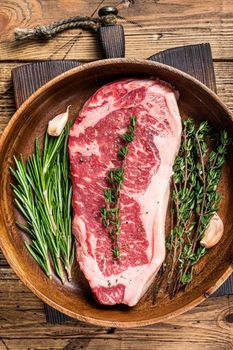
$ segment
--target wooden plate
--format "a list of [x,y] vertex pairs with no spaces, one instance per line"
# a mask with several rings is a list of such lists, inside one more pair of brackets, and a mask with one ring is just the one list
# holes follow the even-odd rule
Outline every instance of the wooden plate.
[[0,229],[0,245],[9,263],[20,278],[37,296],[53,307],[66,314],[79,320],[103,326],[124,327],[140,326],[158,322],[179,314],[193,307],[202,301],[222,284],[232,271],[233,245],[233,217],[232,213],[233,191],[233,158],[232,146],[224,169],[219,191],[223,194],[221,203],[220,214],[224,222],[225,229],[223,238],[219,244],[210,250],[199,265],[198,273],[185,293],[180,293],[172,300],[166,299],[154,306],[150,298],[141,300],[138,305],[132,308],[122,306],[104,307],[96,304],[87,284],[77,265],[73,270],[74,283],[62,286],[56,278],[51,281],[47,279],[41,270],[28,253],[23,244],[22,235],[14,223],[20,215],[15,208],[12,193],[10,186],[11,179],[8,168],[12,163],[12,156],[22,154],[27,157],[33,150],[34,137],[39,136],[41,143],[49,120],[55,115],[65,110],[67,105],[72,105],[70,117],[75,118],[83,104],[94,91],[105,83],[124,77],[155,76],[169,82],[179,90],[180,94],[179,105],[182,116],[192,116],[198,121],[206,119],[217,128],[225,128],[233,136],[233,119],[229,111],[214,93],[205,86],[195,79],[180,71],[162,64],[148,61],[123,59],[109,59],[86,64],[71,70],[57,77],[36,91],[19,109],[11,119],[2,136],[0,143],[1,204]]

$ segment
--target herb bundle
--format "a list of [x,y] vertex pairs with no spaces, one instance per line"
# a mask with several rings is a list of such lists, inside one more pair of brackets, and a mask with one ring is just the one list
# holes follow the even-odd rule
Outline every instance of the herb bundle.
[[171,229],[166,241],[166,247],[169,253],[163,266],[163,269],[168,279],[168,291],[171,297],[175,295],[179,289],[185,286],[192,280],[194,266],[206,252],[208,250],[200,245],[200,241],[214,213],[217,212],[220,199],[220,194],[216,192],[217,187],[221,176],[221,170],[225,160],[229,138],[227,132],[223,131],[214,134],[210,128],[207,122],[202,122],[197,129],[193,120],[190,118],[183,122],[183,130],[181,147],[173,168],[174,172],[172,179],[171,210]]
[[[103,224],[107,229],[109,233],[112,243],[112,252],[114,258],[120,260],[120,248],[118,242],[118,240],[121,230],[120,210],[119,206],[120,192],[124,178],[124,170],[122,167],[120,168],[111,169],[108,173],[107,179],[110,186],[109,188],[104,189],[104,196],[105,206],[100,209]],[[135,131],[136,123],[136,117],[131,115],[130,119],[130,123],[126,132],[122,137],[122,142],[125,144],[119,149],[118,155],[119,159],[123,161],[128,153],[128,149],[127,145],[134,140]]]
[[38,139],[35,140],[35,152],[30,156],[25,165],[22,155],[18,161],[14,156],[16,169],[10,168],[11,171],[17,183],[12,185],[15,196],[15,203],[26,220],[25,224],[17,222],[18,226],[28,233],[29,241],[25,241],[25,245],[30,253],[50,279],[51,277],[52,264],[57,275],[64,284],[65,276],[64,271],[66,271],[68,280],[71,280],[71,269],[74,258],[74,246],[71,231],[71,195],[72,191],[71,184],[69,177],[69,169],[67,147],[70,123],[64,129],[59,137],[51,137],[46,133],[43,152],[40,151]]

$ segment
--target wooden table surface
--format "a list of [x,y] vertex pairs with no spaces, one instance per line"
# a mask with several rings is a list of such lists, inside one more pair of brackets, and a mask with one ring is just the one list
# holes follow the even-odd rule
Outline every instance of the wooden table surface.
[[[12,85],[10,75],[11,69],[21,64],[37,60],[62,59],[94,60],[103,57],[95,35],[77,29],[64,32],[46,43],[34,42],[17,44],[13,37],[13,28],[18,27],[28,27],[47,23],[65,17],[76,15],[95,15],[100,7],[107,4],[117,5],[120,10],[120,15],[126,19],[121,21],[125,26],[126,42],[126,57],[146,58],[157,52],[171,47],[204,42],[209,42],[212,48],[217,84],[218,94],[233,112],[233,0],[227,0],[137,0],[133,1],[67,0],[0,0],[0,131],[2,132],[15,110]],[[210,298],[197,307],[183,315],[163,323],[141,328],[121,329],[101,328],[75,321],[61,325],[51,325],[46,323],[43,304],[30,290],[23,285],[9,266],[1,253],[0,256],[0,349],[64,349],[68,350],[79,349],[121,350],[131,349],[140,350],[144,349],[175,350],[189,349],[194,350],[228,350],[233,349],[233,296]]]

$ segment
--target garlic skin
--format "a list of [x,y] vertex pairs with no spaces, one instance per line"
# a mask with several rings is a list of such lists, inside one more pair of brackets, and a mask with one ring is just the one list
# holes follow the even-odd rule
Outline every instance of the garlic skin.
[[223,222],[217,213],[215,213],[211,219],[209,224],[205,232],[204,233],[202,240],[200,242],[201,245],[207,248],[210,248],[217,244],[220,240],[223,234],[224,228]]
[[69,111],[70,105],[67,108],[66,112],[60,114],[51,119],[48,124],[47,133],[51,136],[59,136],[63,130],[68,120]]

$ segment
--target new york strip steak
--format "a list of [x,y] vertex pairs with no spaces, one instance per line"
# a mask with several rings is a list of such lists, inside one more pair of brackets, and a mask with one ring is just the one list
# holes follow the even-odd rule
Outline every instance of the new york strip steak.
[[[170,189],[170,180],[172,173],[172,167],[180,145],[181,133],[181,120],[176,100],[176,94],[170,85],[156,79],[124,79],[104,86],[97,91],[85,104],[70,131],[69,144],[69,151],[73,191],[72,203],[74,215],[73,220],[73,232],[76,239],[77,257],[80,267],[88,281],[95,296],[100,303],[110,305],[123,303],[131,306],[135,305],[147,290],[159,269],[165,257],[165,221]],[[103,191],[109,186],[107,179],[108,171],[117,167],[124,167],[124,179],[120,196],[119,205],[121,217],[121,232],[119,236],[120,260],[113,259],[112,244],[108,230],[102,223],[100,212],[100,208],[105,206]],[[133,114],[137,119],[134,140],[128,146],[129,151],[124,161],[120,160],[117,154],[122,144],[122,136],[126,131]]]

